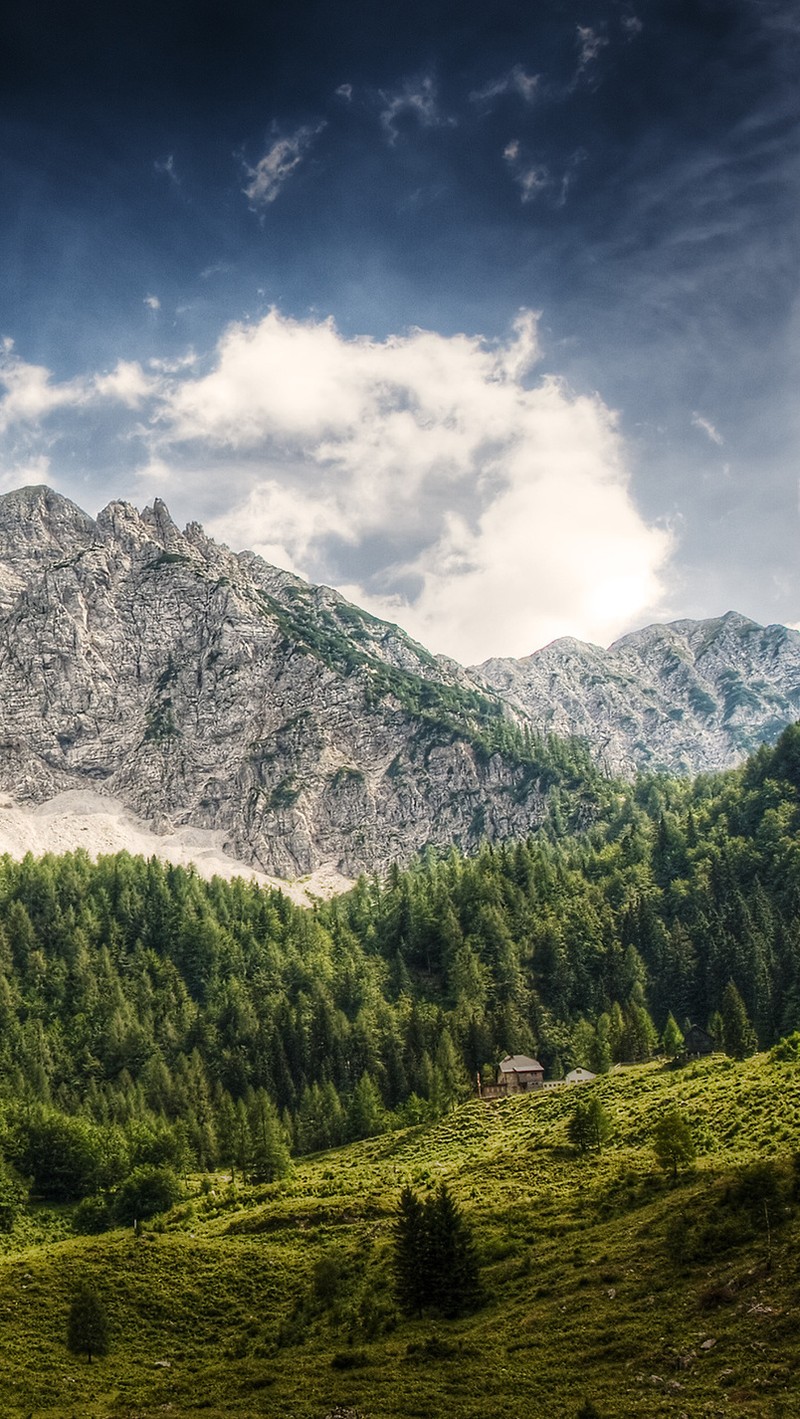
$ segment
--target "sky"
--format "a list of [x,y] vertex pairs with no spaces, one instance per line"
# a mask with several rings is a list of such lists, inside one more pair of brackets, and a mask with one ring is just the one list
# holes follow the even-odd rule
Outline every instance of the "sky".
[[329,586],[467,665],[494,655],[525,656],[561,634],[604,644],[648,622],[740,611],[764,623],[800,624],[799,346],[800,13],[794,0],[350,0],[194,0],[194,4],[10,2],[0,59],[0,491],[46,482],[93,514],[115,497],[143,506],[160,496],[179,523],[198,519],[214,537]]

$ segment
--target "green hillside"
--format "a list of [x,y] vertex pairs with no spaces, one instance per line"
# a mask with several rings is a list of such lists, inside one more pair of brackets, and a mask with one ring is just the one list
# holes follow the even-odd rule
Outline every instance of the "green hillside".
[[[206,1194],[191,1180],[187,1200],[136,1236],[131,1228],[89,1238],[68,1237],[19,1249],[12,1234],[0,1265],[3,1325],[0,1412],[8,1416],[180,1416],[283,1415],[320,1419],[340,1404],[374,1417],[507,1415],[509,1419],[577,1416],[588,1398],[601,1416],[795,1415],[800,1407],[797,1247],[800,1240],[800,1085],[796,1059],[781,1063],[762,1056],[737,1063],[719,1056],[678,1069],[654,1063],[614,1072],[596,1084],[491,1104],[467,1103],[439,1121],[299,1161],[286,1179],[261,1189],[232,1188],[219,1176]],[[424,1197],[442,1181],[447,1183],[472,1228],[480,1261],[484,1304],[459,1320],[399,1315],[391,1282],[392,1226],[401,1187],[408,1182]],[[67,1311],[78,1282],[87,1278],[106,1303],[112,1326],[111,1351],[91,1364],[65,1349]],[[653,1123],[670,1107],[678,1107],[692,1129],[697,1161],[674,1180],[657,1166],[652,1148]],[[604,1151],[580,1156],[568,1142],[567,1127],[577,1101],[599,1096],[611,1124]],[[39,1233],[68,1226],[65,1211],[38,1215]]]
[[[12,1416],[291,1415],[321,1419],[339,1404],[373,1416],[600,1416],[796,1415],[800,1410],[795,1364],[800,1351],[796,1265],[800,1215],[800,725],[737,772],[687,783],[652,778],[608,794],[606,814],[578,837],[566,833],[555,790],[551,822],[536,836],[464,857],[432,855],[313,910],[299,910],[280,894],[126,856],[0,859],[0,1414]],[[538,1053],[551,1080],[578,1063],[598,1072],[594,1085],[487,1104],[474,1098],[476,1070],[486,1079],[506,1051]],[[89,1308],[102,1297],[112,1327],[111,1353],[90,1363],[66,1350],[67,1320],[79,1290]],[[679,1058],[688,1021],[707,1029],[721,1053],[681,1067],[653,1054]],[[417,1230],[401,1294],[393,1270],[399,1202]],[[471,1258],[458,1218],[472,1231],[480,1265],[481,1305],[468,1309]],[[423,1287],[420,1316],[403,1312],[420,1276],[439,1278],[436,1305]],[[460,1271],[446,1250],[457,1233]],[[662,1168],[653,1148],[663,1128]]]

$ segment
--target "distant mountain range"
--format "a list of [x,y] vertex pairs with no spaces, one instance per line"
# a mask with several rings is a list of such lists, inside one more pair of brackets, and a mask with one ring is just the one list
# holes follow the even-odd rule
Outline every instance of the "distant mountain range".
[[762,626],[733,611],[717,619],[653,625],[623,637],[607,650],[569,638],[559,639],[525,659],[489,659],[475,673],[544,731],[586,737],[596,758],[611,771],[630,777],[642,769],[682,776],[734,766],[763,742],[773,742],[784,727],[800,717],[800,633],[780,625]]
[[44,486],[0,496],[0,787],[18,803],[38,804],[75,790],[109,795],[162,835],[183,826],[212,831],[218,846],[245,864],[290,880],[320,870],[351,876],[407,859],[429,843],[471,850],[481,842],[525,833],[542,821],[553,786],[569,791],[579,811],[590,811],[598,776],[583,750],[546,741],[547,735],[584,737],[600,770],[632,774],[640,767],[682,774],[728,766],[800,715],[800,634],[778,626],[763,628],[732,612],[718,620],[649,627],[606,650],[563,639],[523,660],[493,660],[469,670],[431,654],[396,627],[371,617],[328,588],[311,586],[248,552],[234,553],[207,537],[197,522],[179,531],[161,500],[142,512],[114,501],[95,519]]

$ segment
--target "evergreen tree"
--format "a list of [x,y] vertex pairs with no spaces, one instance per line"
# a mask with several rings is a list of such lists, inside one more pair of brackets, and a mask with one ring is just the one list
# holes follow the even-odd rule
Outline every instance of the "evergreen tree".
[[347,1113],[347,1125],[348,1137],[353,1140],[373,1136],[382,1132],[385,1126],[384,1111],[378,1089],[369,1073],[364,1072],[354,1090]]
[[251,1109],[251,1130],[252,1144],[249,1162],[249,1178],[252,1183],[269,1183],[284,1176],[290,1168],[289,1150],[276,1107],[264,1090],[258,1090]]
[[730,980],[723,994],[720,1013],[722,1018],[723,1044],[726,1053],[736,1059],[740,1060],[754,1053],[758,1046],[757,1037],[748,1017],[743,1000],[734,982]]
[[105,1306],[95,1287],[87,1283],[83,1283],[73,1298],[68,1316],[67,1333],[67,1347],[74,1354],[86,1354],[90,1364],[95,1355],[102,1356],[107,1353],[109,1346],[109,1326]]
[[452,1318],[474,1309],[479,1299],[479,1285],[477,1256],[471,1231],[447,1187],[442,1183],[433,1198],[425,1204],[426,1240],[426,1262],[429,1269],[429,1301],[432,1307],[448,1318]]
[[599,1098],[593,1093],[587,1100],[577,1099],[567,1126],[568,1138],[580,1153],[592,1151],[600,1152],[603,1144],[610,1134],[610,1120]]
[[444,1183],[433,1196],[422,1202],[409,1186],[403,1189],[392,1230],[394,1249],[392,1266],[398,1303],[407,1314],[420,1314],[430,1308],[451,1319],[472,1309],[479,1303],[480,1293],[477,1256],[470,1228]]
[[397,1213],[392,1225],[393,1257],[392,1261],[395,1295],[401,1310],[407,1314],[422,1314],[428,1298],[428,1273],[426,1257],[425,1214],[421,1201],[410,1187],[406,1186],[401,1192]]

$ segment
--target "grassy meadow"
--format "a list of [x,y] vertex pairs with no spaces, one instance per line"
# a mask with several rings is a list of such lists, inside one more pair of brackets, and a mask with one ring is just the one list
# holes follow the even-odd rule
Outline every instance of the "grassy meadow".
[[[675,1069],[659,1062],[618,1070],[589,1086],[489,1103],[467,1102],[441,1120],[296,1161],[288,1179],[256,1190],[229,1183],[227,1176],[190,1180],[184,1202],[135,1236],[131,1228],[83,1238],[71,1234],[70,1209],[33,1209],[3,1238],[0,1259],[0,1414],[10,1419],[262,1415],[320,1419],[340,1405],[376,1419],[568,1419],[590,1400],[599,1416],[795,1416],[800,1414],[800,1172],[800,1069],[761,1055],[737,1064],[721,1056]],[[445,1180],[472,1227],[480,1256],[484,1305],[457,1321],[399,1316],[392,1297],[390,1229],[399,1191],[407,1181],[421,1194]],[[106,1302],[112,1329],[110,1353],[89,1363],[65,1348],[67,1314],[76,1286],[87,1279]],[[674,1179],[659,1171],[652,1149],[652,1123],[673,1105],[688,1119],[698,1154],[694,1165]],[[567,1141],[567,1124],[577,1099],[596,1090],[611,1121],[612,1133],[602,1153],[579,1156]]]

